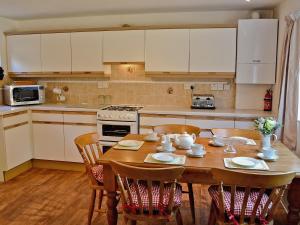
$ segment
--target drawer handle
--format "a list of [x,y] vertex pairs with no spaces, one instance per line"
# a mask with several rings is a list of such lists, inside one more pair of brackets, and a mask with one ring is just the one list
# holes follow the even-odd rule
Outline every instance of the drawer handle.
[[260,60],[253,60],[254,63],[260,63],[262,61]]

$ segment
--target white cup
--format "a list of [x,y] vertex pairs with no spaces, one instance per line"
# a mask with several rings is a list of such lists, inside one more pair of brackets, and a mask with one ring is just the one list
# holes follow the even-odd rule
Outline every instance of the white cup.
[[192,154],[195,155],[201,155],[202,154],[204,150],[204,146],[201,144],[194,144],[191,146],[192,152]]
[[161,145],[162,143],[162,147],[164,151],[172,151],[172,142],[162,142]]
[[150,132],[152,133],[148,133],[147,138],[148,139],[149,139],[153,140],[158,138],[157,133],[155,132]]
[[266,147],[262,149],[262,152],[265,158],[267,159],[271,159],[275,157],[277,152],[278,151],[270,147]]
[[219,145],[223,144],[222,139],[222,138],[215,135],[212,137],[212,139],[213,143]]

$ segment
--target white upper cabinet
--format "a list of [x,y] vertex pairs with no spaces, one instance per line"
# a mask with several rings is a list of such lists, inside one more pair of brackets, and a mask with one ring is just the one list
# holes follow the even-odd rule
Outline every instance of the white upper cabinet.
[[248,20],[239,20],[238,31],[238,52],[237,63],[276,63],[277,43],[277,39],[278,19],[250,19]]
[[278,19],[251,19],[249,20],[240,20],[238,27],[238,40],[237,63],[237,70],[236,83],[243,84],[275,84],[276,70],[277,47],[278,25]]
[[189,29],[163,29],[161,30],[146,30],[145,47],[145,71],[152,72],[189,72]]
[[42,67],[42,71],[45,72],[71,72],[71,48],[70,33],[55,33],[51,34],[42,34],[41,37],[41,51]]
[[41,45],[41,34],[33,34],[31,35],[19,35],[7,36],[7,48],[8,70],[10,72],[41,72],[41,51],[40,53]]
[[140,63],[145,61],[144,53],[145,45],[145,30],[130,30],[128,31],[108,31],[104,32],[103,37],[103,62],[108,63],[129,62],[136,63]]
[[236,62],[236,28],[218,28],[214,29],[190,29],[190,72],[235,72]]
[[104,68],[102,60],[102,32],[78,32],[76,33],[71,33],[71,38],[72,60],[72,71],[77,72],[89,72],[104,71]]

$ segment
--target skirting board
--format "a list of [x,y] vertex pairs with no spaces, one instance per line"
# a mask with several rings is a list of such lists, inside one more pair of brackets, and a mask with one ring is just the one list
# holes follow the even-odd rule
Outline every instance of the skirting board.
[[5,171],[3,172],[4,178],[4,182],[8,182],[6,181],[10,180],[24,172],[25,172],[30,169],[32,168],[32,161],[30,160],[28,161],[27,161],[7,171]]
[[32,162],[33,167],[36,168],[40,168],[55,169],[62,170],[79,171],[85,171],[85,166],[83,163],[69,162],[58,161],[46,160],[33,159]]

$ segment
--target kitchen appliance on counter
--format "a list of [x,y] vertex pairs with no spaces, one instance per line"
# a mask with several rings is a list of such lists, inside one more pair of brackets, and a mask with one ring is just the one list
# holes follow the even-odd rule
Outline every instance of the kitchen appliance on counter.
[[100,109],[97,113],[97,129],[100,139],[100,143],[103,152],[105,152],[119,141],[128,134],[138,134],[139,130],[138,117],[138,110],[142,109],[142,106],[128,105],[112,105]]
[[41,104],[45,102],[45,91],[43,86],[41,85],[5,85],[4,88],[4,104],[12,106],[30,105],[37,104]]
[[192,99],[192,104],[191,108],[194,109],[215,109],[215,100],[213,95],[207,95],[193,94]]

